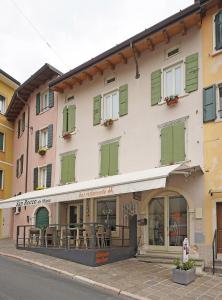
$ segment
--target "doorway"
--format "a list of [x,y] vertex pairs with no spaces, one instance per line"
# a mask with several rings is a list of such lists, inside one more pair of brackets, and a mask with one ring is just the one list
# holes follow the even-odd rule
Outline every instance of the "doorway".
[[183,196],[179,195],[175,195],[171,196],[165,196],[153,198],[149,203],[148,212],[148,236],[149,248],[157,250],[180,250],[183,243],[184,238],[188,237],[188,209],[187,202]]
[[68,223],[71,224],[82,224],[83,222],[83,203],[75,203],[77,204],[73,204],[69,205],[68,212]]

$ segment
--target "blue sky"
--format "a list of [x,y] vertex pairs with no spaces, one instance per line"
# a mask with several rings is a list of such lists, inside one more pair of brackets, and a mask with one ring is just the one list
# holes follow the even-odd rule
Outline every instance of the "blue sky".
[[[1,0],[0,37],[0,68],[7,72],[21,82],[24,81],[46,62],[51,64],[63,72],[65,72],[71,69],[139,32],[151,26],[167,17],[192,4],[195,0],[160,0],[156,1],[144,0],[52,0]],[[48,42],[51,47],[46,44]]]

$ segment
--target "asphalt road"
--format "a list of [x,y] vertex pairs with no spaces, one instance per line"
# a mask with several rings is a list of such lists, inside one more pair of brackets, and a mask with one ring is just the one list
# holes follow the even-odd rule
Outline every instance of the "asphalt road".
[[4,257],[0,256],[0,300],[85,300],[92,299],[101,300],[99,299],[113,300],[117,299],[119,300],[123,299],[122,297],[114,296],[103,291],[83,284],[65,277],[56,273],[22,262]]

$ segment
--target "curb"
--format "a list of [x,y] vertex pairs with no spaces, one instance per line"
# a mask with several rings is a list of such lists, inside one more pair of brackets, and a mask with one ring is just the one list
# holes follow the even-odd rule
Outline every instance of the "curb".
[[115,294],[124,296],[137,300],[150,300],[152,299],[146,297],[142,297],[114,287],[95,281],[83,276],[77,275],[57,268],[49,266],[34,260],[27,259],[17,255],[0,252],[0,255],[12,258],[29,263],[46,269],[57,272],[58,273],[69,277],[80,282],[83,282],[89,285],[104,289]]

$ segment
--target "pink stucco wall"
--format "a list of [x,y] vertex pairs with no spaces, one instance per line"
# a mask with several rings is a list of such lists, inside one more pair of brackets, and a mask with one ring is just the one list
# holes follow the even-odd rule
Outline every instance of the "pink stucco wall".
[[[52,173],[51,186],[54,186],[56,150],[56,134],[57,112],[57,93],[54,93],[54,107],[36,116],[36,94],[45,90],[48,88],[48,81],[43,85],[42,85],[31,94],[27,103],[30,108],[29,140],[28,153],[28,171],[27,192],[33,191],[33,171],[35,167],[41,167],[52,163]],[[27,136],[28,130],[27,126],[28,110],[27,104],[20,113],[15,122],[14,145],[14,153],[13,162],[15,167],[13,173],[13,196],[19,193],[25,193],[26,163],[27,157],[26,153],[27,149]],[[51,124],[53,124],[53,146],[48,150],[44,156],[41,156],[35,152],[35,132],[46,127]],[[20,213],[14,214],[13,219],[12,234],[15,238],[16,226],[19,225],[30,225],[35,223],[35,213],[36,207],[23,207]],[[25,130],[20,138],[18,138],[18,120],[21,119],[24,111],[26,116],[26,125]],[[20,158],[23,153],[24,156],[23,173],[18,179],[16,176],[16,161]],[[51,222],[55,223],[54,219],[56,215],[55,210],[55,205],[48,205],[49,213],[49,217],[52,217]]]

